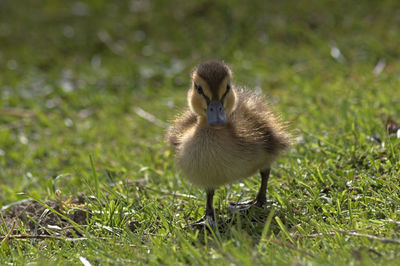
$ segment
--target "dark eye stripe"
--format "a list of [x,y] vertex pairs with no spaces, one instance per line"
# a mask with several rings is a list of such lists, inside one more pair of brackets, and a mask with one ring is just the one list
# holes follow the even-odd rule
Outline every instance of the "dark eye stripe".
[[197,84],[195,84],[195,88],[196,88],[198,93],[201,94],[203,94],[203,90],[201,86]]
[[204,97],[207,103],[207,105],[211,102],[209,97],[208,97],[205,95],[201,86],[197,84],[194,85],[198,93]]
[[229,84],[227,84],[227,88],[221,99],[221,101],[222,103],[224,99],[229,92],[231,88],[231,85]]

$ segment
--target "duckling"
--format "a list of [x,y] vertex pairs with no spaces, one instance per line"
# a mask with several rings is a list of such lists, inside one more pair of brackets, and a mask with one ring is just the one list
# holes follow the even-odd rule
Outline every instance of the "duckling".
[[188,107],[186,111],[176,119],[167,131],[166,140],[175,151],[175,157],[176,165],[190,182],[205,189],[207,197],[205,213],[202,224],[215,227],[215,218],[213,204],[214,191],[219,187],[251,176],[259,171],[261,175],[261,185],[256,198],[253,202],[256,206],[262,207],[266,202],[266,192],[271,166],[281,153],[290,146],[291,139],[284,125],[270,109],[267,102],[259,95],[247,90],[236,89],[232,84],[232,71],[224,62],[216,61],[208,61],[199,65],[192,73],[192,82],[187,94]]

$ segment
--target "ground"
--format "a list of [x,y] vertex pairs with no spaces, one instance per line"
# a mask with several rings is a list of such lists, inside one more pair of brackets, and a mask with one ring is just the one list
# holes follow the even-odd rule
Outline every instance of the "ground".
[[[400,4],[395,1],[239,1],[125,0],[116,2],[104,1],[6,1],[0,1],[0,181],[1,235],[0,262],[18,264],[78,264],[86,260],[93,264],[242,264],[247,265],[342,264],[399,264],[399,207],[400,142],[398,124],[400,120],[399,87]],[[185,106],[190,73],[194,66],[207,59],[222,59],[232,67],[236,86],[244,86],[261,91],[284,120],[288,121],[296,143],[272,168],[266,208],[243,215],[232,214],[227,207],[229,201],[248,200],[255,197],[260,181],[259,175],[222,188],[215,193],[215,208],[225,225],[214,232],[200,231],[185,226],[203,216],[205,201],[204,192],[189,183],[175,167],[173,153],[164,141],[165,127]]]

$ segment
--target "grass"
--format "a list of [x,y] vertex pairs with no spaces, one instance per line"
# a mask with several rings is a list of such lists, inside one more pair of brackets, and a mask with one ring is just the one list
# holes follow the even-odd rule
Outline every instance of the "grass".
[[[41,202],[48,199],[63,201],[82,192],[91,214],[87,226],[79,226],[83,240],[71,241],[65,237],[41,240],[9,239],[0,245],[1,264],[81,264],[84,258],[93,264],[209,264],[266,265],[318,264],[343,265],[398,264],[400,245],[355,235],[351,232],[399,241],[400,169],[399,139],[386,133],[385,122],[388,115],[400,121],[399,75],[400,7],[396,1],[312,1],[248,2],[223,0],[215,1],[91,1],[75,2],[27,1],[1,1],[0,9],[0,207],[29,197]],[[265,213],[252,213],[253,218],[264,217],[257,223],[246,217],[236,217],[229,227],[211,234],[185,229],[185,225],[203,215],[205,200],[204,192],[189,184],[174,167],[173,153],[163,141],[164,125],[152,123],[138,115],[138,107],[166,123],[185,106],[190,71],[198,63],[209,58],[223,59],[233,67],[236,83],[262,89],[284,119],[289,121],[297,138],[296,145],[273,166],[268,192],[269,206]],[[215,207],[222,217],[231,217],[227,208],[228,200],[251,199],[257,192],[259,177],[255,177],[221,188],[216,192]],[[0,225],[0,235],[6,235],[12,229]],[[25,224],[17,224],[18,231],[24,233]],[[378,61],[384,66],[382,72],[377,69]],[[372,140],[377,135],[382,142]]]

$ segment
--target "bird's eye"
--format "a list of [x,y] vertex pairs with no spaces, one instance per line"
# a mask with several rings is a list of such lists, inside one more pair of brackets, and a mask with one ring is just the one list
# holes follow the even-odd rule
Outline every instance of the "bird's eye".
[[198,93],[201,94],[203,94],[203,90],[201,86],[197,84],[195,84],[195,88],[196,88]]
[[226,88],[228,92],[231,88],[231,85],[229,84],[227,84]]

